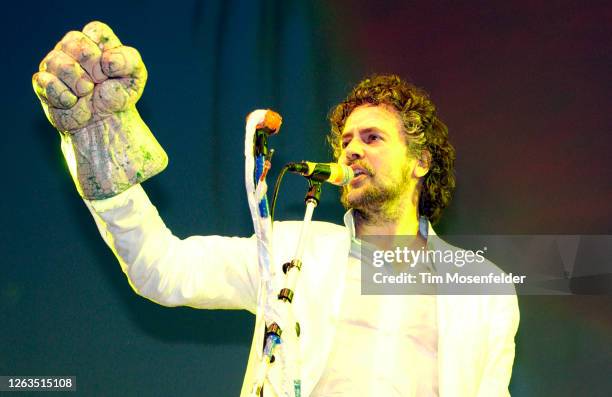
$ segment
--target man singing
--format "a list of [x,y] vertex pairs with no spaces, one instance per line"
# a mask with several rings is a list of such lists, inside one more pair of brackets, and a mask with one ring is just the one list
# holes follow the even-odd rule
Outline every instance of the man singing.
[[[514,355],[514,337],[520,319],[515,295],[362,295],[360,289],[360,247],[364,236],[414,236],[425,243],[435,234],[430,224],[439,221],[455,186],[453,167],[455,155],[445,125],[437,117],[434,105],[424,92],[393,76],[375,76],[360,82],[331,113],[331,133],[329,137],[337,161],[352,168],[356,177],[343,188],[341,201],[347,209],[343,226],[315,221],[305,247],[302,269],[293,306],[300,328],[302,396],[507,396]],[[245,309],[255,314],[260,277],[257,262],[257,240],[253,237],[193,236],[180,241],[164,224],[139,183],[164,169],[167,157],[136,111],[135,104],[143,90],[147,74],[137,50],[123,45],[106,24],[92,21],[80,32],[69,32],[41,62],[39,72],[33,76],[33,86],[50,121],[62,134],[62,148],[73,178],[104,239],[115,254],[134,291],[163,306],[186,306],[209,309]],[[299,232],[298,222],[275,222],[274,229],[275,267],[292,259]],[[257,322],[241,396],[247,396],[253,381],[265,329]],[[271,366],[263,392],[266,397],[286,395],[280,380],[280,366]]]

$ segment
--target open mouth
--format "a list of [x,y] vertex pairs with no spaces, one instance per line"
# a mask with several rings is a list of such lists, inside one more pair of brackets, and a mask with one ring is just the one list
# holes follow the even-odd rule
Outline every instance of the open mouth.
[[359,184],[368,177],[368,175],[364,170],[360,169],[355,169],[354,174],[355,175],[351,182],[351,185],[355,186],[355,185]]
[[370,174],[366,168],[361,166],[357,164],[352,164],[351,167],[354,173],[354,177],[349,184],[353,187],[358,187],[366,178],[370,176]]

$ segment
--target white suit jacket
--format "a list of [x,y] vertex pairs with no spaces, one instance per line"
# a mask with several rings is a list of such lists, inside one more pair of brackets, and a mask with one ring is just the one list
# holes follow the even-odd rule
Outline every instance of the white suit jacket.
[[[208,309],[245,309],[255,314],[259,281],[255,237],[247,238],[212,236],[193,236],[182,240],[174,236],[164,223],[140,186],[136,185],[120,195],[105,200],[86,202],[95,219],[101,234],[117,257],[135,292],[157,303],[167,306],[186,306]],[[476,296],[456,296],[440,295],[437,300],[438,320],[438,369],[439,395],[443,397],[466,396],[492,397],[509,395],[508,388],[514,357],[514,338],[519,320],[516,295]],[[293,302],[295,314],[301,325],[300,349],[304,353],[301,366],[302,396],[309,396],[321,376],[333,343],[335,328],[332,319],[338,315],[350,245],[350,233],[346,227],[323,222],[313,222],[311,235],[306,244],[303,265]],[[275,261],[277,266],[292,259],[296,245],[300,222],[276,222],[274,228]],[[252,385],[259,353],[263,345],[264,324],[258,317],[241,395],[246,397]],[[264,396],[274,395],[275,383],[279,376],[273,364],[269,373],[269,385],[264,388]]]

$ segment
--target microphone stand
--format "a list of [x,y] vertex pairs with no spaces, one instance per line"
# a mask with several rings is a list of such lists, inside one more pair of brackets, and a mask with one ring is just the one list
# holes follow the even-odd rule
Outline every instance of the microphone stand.
[[287,345],[294,343],[293,349],[287,349],[296,353],[293,378],[295,397],[301,397],[300,362],[297,340],[300,336],[300,324],[295,318],[292,304],[295,294],[295,290],[301,269],[305,243],[311,226],[313,213],[320,200],[322,182],[308,178],[308,190],[305,196],[305,213],[294,257],[291,261],[284,264],[282,269],[286,276],[284,284],[277,297],[282,303],[285,324],[290,328],[295,323],[295,339],[290,334],[288,338],[282,338],[283,330],[278,324],[274,322],[267,326],[264,341],[263,355],[265,364],[261,367],[258,378],[262,380],[261,384],[257,384],[251,392],[255,395],[261,395],[263,388],[263,382],[268,368],[275,360],[273,353],[277,345],[284,341]]
[[297,283],[297,279],[302,266],[302,262],[305,240],[310,227],[314,210],[318,204],[320,199],[322,182],[308,179],[308,183],[309,187],[304,200],[306,205],[305,213],[294,258],[291,262],[283,264],[283,272],[287,275],[285,287],[280,292],[278,298],[286,302],[291,303],[294,295],[294,290]]
[[[311,225],[313,213],[320,200],[322,182],[328,178],[330,171],[329,167],[316,173],[316,167],[307,178],[308,182],[308,190],[304,199],[306,207],[294,258],[282,266],[284,277],[280,291],[276,294],[273,281],[274,273],[273,269],[272,226],[266,193],[267,189],[265,178],[270,167],[273,150],[268,148],[267,137],[277,133],[281,123],[280,115],[272,111],[257,110],[251,113],[247,118],[245,142],[245,180],[250,209],[258,241],[258,262],[262,277],[258,298],[257,319],[263,318],[265,327],[263,351],[259,364],[255,371],[253,384],[250,393],[250,397],[261,397],[269,368],[276,360],[274,354],[277,347],[282,344],[286,345],[279,352],[280,371],[282,371],[282,390],[273,390],[279,395],[289,397],[292,379],[294,397],[301,397],[300,356],[298,339],[300,335],[300,325],[296,320],[292,305],[298,278],[301,270],[305,244]],[[320,180],[320,172],[327,173],[327,178]],[[295,326],[295,335],[291,330]],[[268,383],[274,388],[274,384]]]

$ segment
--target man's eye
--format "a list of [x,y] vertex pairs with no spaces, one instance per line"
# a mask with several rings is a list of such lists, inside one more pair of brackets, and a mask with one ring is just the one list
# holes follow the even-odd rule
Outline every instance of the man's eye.
[[349,142],[347,141],[343,141],[341,145],[341,146],[344,150],[348,145]]
[[381,139],[380,135],[372,134],[368,136],[368,142],[377,141]]

